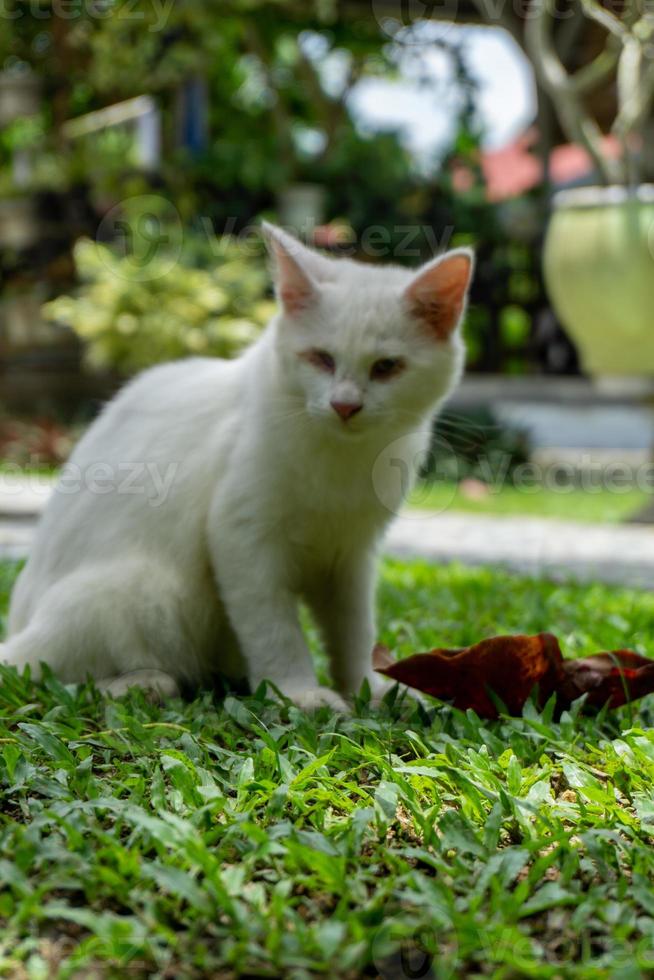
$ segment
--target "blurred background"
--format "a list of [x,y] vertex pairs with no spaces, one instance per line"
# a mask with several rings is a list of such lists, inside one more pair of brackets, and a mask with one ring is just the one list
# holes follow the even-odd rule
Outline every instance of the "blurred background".
[[160,361],[197,354],[232,356],[259,333],[272,312],[272,295],[257,227],[262,217],[278,222],[317,246],[366,261],[415,265],[445,247],[474,244],[478,263],[467,324],[468,372],[435,434],[435,447],[412,507],[418,512],[535,518],[601,525],[651,518],[652,377],[654,373],[654,129],[654,29],[652,16],[638,0],[617,3],[480,0],[310,0],[236,0],[219,4],[165,0],[5,0],[0,13],[0,467],[5,550],[28,540],[18,524],[38,512],[42,483],[65,461],[75,441],[103,403],[130,375]]

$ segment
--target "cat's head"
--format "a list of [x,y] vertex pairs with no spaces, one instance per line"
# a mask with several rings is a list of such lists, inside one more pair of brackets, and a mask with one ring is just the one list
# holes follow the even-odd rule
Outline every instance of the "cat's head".
[[305,246],[279,228],[264,223],[263,229],[274,263],[274,273],[279,312],[274,323],[275,341],[288,387],[304,400],[307,414],[338,435],[362,434],[374,427],[413,427],[438,405],[458,382],[464,364],[464,346],[460,330],[473,268],[473,253],[466,248],[449,251],[414,271],[396,266],[375,266],[346,259],[329,258]]

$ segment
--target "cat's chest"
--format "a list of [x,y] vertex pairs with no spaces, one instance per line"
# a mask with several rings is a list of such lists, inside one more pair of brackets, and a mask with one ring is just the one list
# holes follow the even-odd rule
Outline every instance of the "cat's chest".
[[308,453],[295,456],[287,468],[278,472],[273,482],[271,501],[276,510],[285,512],[286,520],[300,531],[306,529],[315,536],[356,532],[359,528],[364,535],[384,526],[399,512],[413,484],[427,436],[419,431],[397,441],[391,438],[379,445],[354,444],[346,454]]
[[306,484],[289,494],[283,506],[278,503],[275,509],[280,544],[287,552],[294,564],[324,566],[336,563],[345,554],[370,547],[392,516],[381,505],[372,487],[332,486],[310,486]]

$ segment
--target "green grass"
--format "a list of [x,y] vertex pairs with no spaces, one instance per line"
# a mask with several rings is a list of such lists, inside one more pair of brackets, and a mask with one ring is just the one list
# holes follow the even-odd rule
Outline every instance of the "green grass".
[[25,466],[0,458],[0,476],[7,475],[11,477],[20,477],[26,479],[33,477],[55,479],[60,471],[60,467],[56,465],[43,464],[36,466]]
[[[568,712],[558,722],[529,704],[523,718],[484,722],[441,705],[425,712],[407,702],[372,710],[363,703],[349,719],[323,711],[312,717],[263,697],[217,701],[209,694],[155,708],[136,692],[118,701],[104,700],[92,686],[63,687],[52,675],[36,686],[3,667],[0,678],[0,976],[41,977],[361,977],[636,978],[654,975],[654,714],[648,701],[593,720]],[[571,655],[628,644],[643,653],[653,652],[654,595],[612,588],[561,586],[479,570],[390,562],[385,565],[381,593],[382,638],[401,653],[437,644],[458,645],[498,631],[553,629]],[[0,594],[4,603],[14,570],[0,564]]]
[[472,514],[530,516],[589,522],[606,522],[615,523],[623,521],[642,508],[651,500],[651,495],[637,489],[628,489],[624,492],[616,493],[603,489],[596,493],[577,488],[560,492],[541,486],[521,489],[510,486],[490,487],[489,493],[480,500],[467,498],[456,483],[442,482],[418,485],[413,494],[410,503],[414,507],[440,511],[446,513],[466,512]]

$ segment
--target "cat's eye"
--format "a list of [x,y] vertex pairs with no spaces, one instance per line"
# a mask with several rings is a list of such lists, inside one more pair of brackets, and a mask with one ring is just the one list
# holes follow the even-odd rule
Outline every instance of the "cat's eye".
[[335,369],[335,361],[332,355],[327,351],[320,349],[312,349],[302,352],[300,356],[316,367],[328,373],[334,373]]
[[370,375],[373,380],[387,380],[399,374],[404,369],[404,361],[400,358],[383,358],[374,362],[370,371]]

